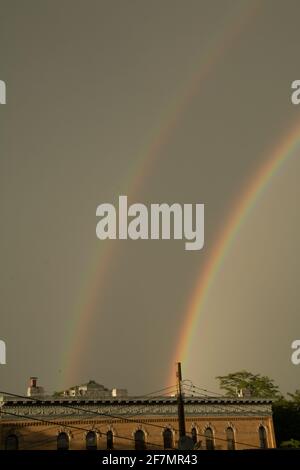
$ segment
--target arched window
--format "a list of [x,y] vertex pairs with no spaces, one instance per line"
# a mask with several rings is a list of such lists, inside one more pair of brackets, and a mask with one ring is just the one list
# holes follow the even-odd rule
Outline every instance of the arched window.
[[57,450],[68,450],[69,448],[69,438],[67,434],[68,433],[62,432],[57,436]]
[[227,448],[229,450],[235,450],[235,445],[234,432],[232,428],[233,427],[228,427],[226,430]]
[[204,434],[206,442],[206,449],[209,450],[214,450],[214,446],[213,433],[212,429],[210,427],[206,428],[206,429]]
[[89,431],[86,435],[86,449],[89,450],[97,450],[97,437],[95,432],[93,431]]
[[18,443],[18,438],[15,434],[11,434],[7,436],[5,442],[5,450],[18,450],[19,442]]
[[106,435],[107,437],[107,450],[113,450],[113,432],[110,430],[109,430]]
[[172,449],[173,447],[173,434],[171,430],[172,429],[167,428],[163,431],[163,435],[164,449]]
[[197,430],[194,426],[191,430],[191,437],[194,444],[197,444]]
[[145,434],[143,430],[137,430],[134,435],[135,441],[135,450],[144,450],[146,449],[145,438]]
[[267,435],[266,430],[264,426],[260,426],[259,429],[259,436],[260,448],[265,449],[268,447],[267,440]]

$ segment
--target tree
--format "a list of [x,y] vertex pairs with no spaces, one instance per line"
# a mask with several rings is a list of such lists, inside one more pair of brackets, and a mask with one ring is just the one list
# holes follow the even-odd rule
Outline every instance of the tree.
[[266,376],[262,376],[261,374],[254,374],[245,370],[244,370],[233,373],[229,373],[228,375],[215,377],[219,380],[219,385],[221,389],[225,391],[226,396],[237,396],[238,391],[242,389],[247,389],[251,396],[255,397],[264,398],[280,398],[280,393],[277,385],[275,385],[273,380]]
[[291,439],[288,441],[283,441],[280,445],[281,448],[300,448],[300,442],[299,440]]
[[290,397],[291,397],[293,403],[296,405],[300,406],[300,391],[298,388],[293,395],[293,393],[290,393],[286,394]]
[[273,417],[276,439],[277,444],[281,447],[296,447],[300,441],[300,391],[296,390],[294,394],[288,392],[288,396],[292,398],[289,400],[283,397],[279,400],[273,403]]

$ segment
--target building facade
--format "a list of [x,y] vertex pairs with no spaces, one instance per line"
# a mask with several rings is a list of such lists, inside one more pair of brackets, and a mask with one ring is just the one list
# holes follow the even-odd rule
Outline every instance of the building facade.
[[[14,399],[2,397],[0,402],[1,410],[1,425],[0,449],[57,450],[130,449],[170,449],[178,447],[179,434],[178,430],[177,403],[175,397],[139,398],[105,398],[101,399],[73,398],[44,398],[40,400]],[[226,449],[233,450],[257,448],[272,448],[276,446],[272,418],[272,404],[270,400],[249,398],[219,398],[185,397],[185,410],[186,432],[193,440],[195,449],[211,450]]]

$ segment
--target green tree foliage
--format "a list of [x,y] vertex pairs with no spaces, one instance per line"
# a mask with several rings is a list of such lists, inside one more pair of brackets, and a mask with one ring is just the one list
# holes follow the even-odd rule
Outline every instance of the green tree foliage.
[[300,448],[300,442],[299,440],[291,439],[289,441],[285,441],[280,444],[280,447],[283,448]]
[[289,399],[282,398],[273,404],[273,418],[277,445],[284,447],[297,447],[298,443],[300,440],[300,390],[296,390],[294,394],[288,392]]
[[278,398],[281,396],[277,385],[275,385],[273,380],[266,376],[263,376],[259,374],[254,374],[245,370],[240,371],[223,376],[218,376],[219,384],[220,388],[225,391],[226,396],[237,396],[237,392],[242,389],[247,389],[252,397],[267,398]]
[[288,396],[291,397],[291,398],[294,403],[299,405],[300,407],[300,390],[296,390],[294,394],[290,393],[288,393]]

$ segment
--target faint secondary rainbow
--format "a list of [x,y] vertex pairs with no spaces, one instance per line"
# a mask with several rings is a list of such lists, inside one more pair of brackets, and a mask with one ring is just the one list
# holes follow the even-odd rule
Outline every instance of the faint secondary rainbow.
[[[161,151],[172,135],[185,111],[199,92],[200,88],[209,77],[212,70],[219,62],[230,47],[238,43],[237,39],[244,30],[246,26],[255,16],[260,8],[260,2],[252,2],[250,7],[238,7],[228,22],[224,22],[218,33],[207,46],[201,55],[201,63],[197,71],[184,89],[182,94],[170,107],[159,120],[160,125],[151,133],[155,136],[139,156],[124,178],[125,183],[121,185],[122,193],[128,195],[129,201],[134,198],[158,159]],[[99,302],[99,294],[107,284],[112,271],[111,266],[115,259],[121,244],[115,240],[111,241],[106,240],[105,249],[101,247],[95,256],[87,278],[87,282],[82,288],[77,302],[75,315],[70,326],[66,332],[65,351],[61,368],[63,372],[61,379],[67,383],[71,382],[80,364],[81,356],[89,334],[91,321],[95,313],[96,307]]]
[[[212,249],[212,253],[205,265],[201,270],[197,279],[196,284],[186,310],[182,331],[173,356],[173,362],[180,361],[184,363],[187,359],[189,349],[194,338],[197,322],[209,293],[211,288],[224,261],[241,227],[265,189],[267,188],[271,180],[278,172],[285,162],[295,154],[296,149],[300,149],[300,124],[298,122],[276,147],[258,171],[250,181],[245,191],[231,213],[228,219],[224,229]],[[169,379],[169,383],[174,383],[174,374],[172,370],[172,374]]]

